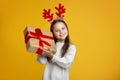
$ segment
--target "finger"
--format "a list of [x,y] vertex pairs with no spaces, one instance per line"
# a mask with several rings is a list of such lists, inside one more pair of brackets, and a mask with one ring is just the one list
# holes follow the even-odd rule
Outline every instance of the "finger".
[[44,56],[45,56],[45,55],[44,51],[41,55]]
[[47,54],[50,52],[48,50],[44,50],[44,53]]
[[48,50],[48,47],[45,47],[44,50]]

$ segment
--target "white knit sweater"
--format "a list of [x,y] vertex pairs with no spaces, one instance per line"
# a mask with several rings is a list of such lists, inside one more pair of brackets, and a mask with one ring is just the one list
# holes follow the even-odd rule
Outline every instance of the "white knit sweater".
[[76,51],[76,49],[75,45],[71,44],[67,52],[64,57],[61,58],[61,54],[60,51],[64,43],[58,42],[56,44],[56,48],[57,50],[51,61],[53,62],[50,63],[48,62],[46,57],[39,55],[38,54],[37,61],[42,64],[46,64],[46,65],[43,76],[43,80],[69,80],[69,69],[74,59]]

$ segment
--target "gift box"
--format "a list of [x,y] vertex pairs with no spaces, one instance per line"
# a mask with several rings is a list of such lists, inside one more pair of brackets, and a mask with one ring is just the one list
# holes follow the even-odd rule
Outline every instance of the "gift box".
[[44,49],[48,49],[48,48],[52,50],[53,52],[57,52],[56,51],[55,43],[53,37],[52,32],[46,31],[48,30],[42,30],[39,28],[35,28],[27,26],[24,31],[25,40],[27,51],[30,52],[36,53],[41,55],[42,54]]

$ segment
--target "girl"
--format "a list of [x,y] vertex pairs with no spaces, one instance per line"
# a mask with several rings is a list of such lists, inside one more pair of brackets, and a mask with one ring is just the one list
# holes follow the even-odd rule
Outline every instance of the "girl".
[[67,25],[63,20],[59,19],[55,20],[51,23],[51,25],[50,29],[53,34],[54,40],[56,44],[56,53],[54,53],[49,49],[44,50],[42,55],[38,55],[37,60],[39,62],[42,64],[46,64],[45,70],[44,71],[43,80],[69,80],[69,69],[74,59],[76,51],[76,49],[75,45],[71,44],[69,38],[68,29]]

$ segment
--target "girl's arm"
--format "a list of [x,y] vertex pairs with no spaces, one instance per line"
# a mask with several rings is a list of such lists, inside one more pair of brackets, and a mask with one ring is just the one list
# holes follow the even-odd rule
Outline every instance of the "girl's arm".
[[46,64],[47,62],[47,58],[44,56],[38,54],[37,57],[37,61],[42,64]]
[[76,51],[76,47],[74,45],[70,45],[70,46],[67,52],[64,57],[59,57],[55,55],[54,55],[51,60],[52,62],[57,64],[61,67],[67,69],[70,67],[74,59]]

